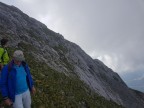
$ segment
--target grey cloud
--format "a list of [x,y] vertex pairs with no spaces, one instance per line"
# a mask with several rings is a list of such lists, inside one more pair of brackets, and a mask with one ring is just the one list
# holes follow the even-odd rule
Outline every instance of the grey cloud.
[[[19,8],[24,12],[40,21],[40,17],[46,19],[51,18],[49,22],[48,20],[43,21],[49,28],[64,35],[65,38],[78,44],[89,54],[94,51],[96,54],[92,57],[96,58],[99,56],[109,55],[114,62],[112,63],[118,63],[113,65],[117,66],[116,71],[120,73],[120,71],[125,71],[121,69],[127,68],[131,70],[126,71],[131,71],[144,70],[144,46],[143,48],[144,42],[144,20],[143,22],[144,16],[144,1],[140,0],[136,1],[137,0],[69,0],[71,1],[63,0],[31,0],[35,2],[22,2],[22,0],[14,0],[10,3],[8,0],[4,2],[14,5]],[[115,61],[116,58],[116,62]]]

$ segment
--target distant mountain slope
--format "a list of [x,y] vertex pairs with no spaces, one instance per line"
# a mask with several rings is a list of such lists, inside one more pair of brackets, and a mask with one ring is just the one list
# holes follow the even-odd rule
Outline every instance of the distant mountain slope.
[[[106,101],[105,99],[116,102],[118,104],[122,105],[127,108],[144,108],[144,100],[143,96],[144,96],[141,92],[134,91],[128,88],[127,86],[119,76],[119,75],[106,66],[99,60],[94,60],[88,55],[77,45],[64,39],[64,38],[61,34],[53,32],[52,30],[48,29],[45,25],[34,19],[25,14],[14,6],[10,6],[0,3],[0,39],[4,36],[10,38],[10,45],[13,46],[11,49],[16,48],[24,50],[25,54],[27,55],[28,61],[31,65],[31,69],[33,73],[34,78],[36,81],[36,85],[38,88],[38,95],[34,98],[34,102],[44,104],[44,106],[57,107],[60,105],[67,107],[74,104],[75,105],[71,107],[78,107],[87,108],[90,106],[94,108],[96,107],[105,108],[115,108],[121,106],[116,106],[112,102]],[[48,105],[45,105],[42,98],[46,99],[48,101]],[[97,96],[96,94],[104,97],[102,100],[96,98]],[[50,100],[54,100],[57,99],[56,103]],[[52,91],[52,95],[48,94]],[[97,93],[93,96],[93,92]],[[111,103],[114,105],[110,107]],[[102,102],[96,103],[101,100]],[[53,93],[59,93],[57,95]],[[84,83],[80,82],[83,81]]]
[[129,73],[125,73],[121,74],[122,79],[123,79],[128,86],[133,89],[138,90],[142,92],[144,92],[144,73],[142,72],[133,72]]

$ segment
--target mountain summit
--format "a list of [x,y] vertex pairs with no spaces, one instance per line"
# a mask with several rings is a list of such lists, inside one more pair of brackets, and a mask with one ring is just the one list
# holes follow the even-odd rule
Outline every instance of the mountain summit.
[[[112,103],[114,102],[127,108],[144,108],[144,94],[140,92],[131,89],[127,87],[127,86],[117,73],[113,72],[113,70],[109,68],[97,59],[93,59],[88,55],[77,45],[64,39],[62,35],[51,30],[46,27],[45,25],[23,13],[22,11],[13,6],[5,5],[7,4],[0,3],[0,38],[5,37],[9,38],[10,41],[11,51],[17,49],[22,49],[25,53],[27,57],[28,63],[30,64],[32,73],[35,80],[39,95],[38,95],[33,98],[36,103],[41,103],[46,104],[42,100],[48,101],[49,105],[42,105],[45,106],[57,106],[57,107],[63,104],[64,107],[69,107],[70,103],[77,105],[72,107],[77,107],[86,108],[91,107],[95,108],[97,103],[100,99],[96,98],[100,96],[104,97],[102,100],[106,100]],[[110,108],[109,105],[105,105],[103,101],[99,104],[99,108]],[[55,103],[52,99],[55,99],[60,102]],[[96,103],[92,106],[91,104],[92,102]],[[51,95],[54,91],[56,94]],[[96,93],[98,96],[93,97]],[[73,95],[78,91],[77,95]],[[69,102],[66,100],[70,100],[72,102]],[[39,98],[39,101],[35,100]],[[83,92],[81,91],[86,90]]]

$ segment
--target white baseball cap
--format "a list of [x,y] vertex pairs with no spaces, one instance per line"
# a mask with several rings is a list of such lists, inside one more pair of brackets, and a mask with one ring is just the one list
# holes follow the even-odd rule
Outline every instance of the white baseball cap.
[[25,59],[23,52],[20,50],[16,50],[13,55],[13,58],[18,61],[24,61]]

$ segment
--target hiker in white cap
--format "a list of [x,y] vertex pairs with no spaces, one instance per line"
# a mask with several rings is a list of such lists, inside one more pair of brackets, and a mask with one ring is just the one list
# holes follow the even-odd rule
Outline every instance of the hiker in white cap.
[[1,91],[5,104],[9,106],[13,106],[13,108],[31,108],[31,98],[30,91],[33,95],[36,91],[34,87],[33,82],[28,65],[25,61],[25,58],[23,52],[20,50],[16,50],[13,55],[13,60],[7,65],[2,69],[1,80],[0,84],[1,88]]

